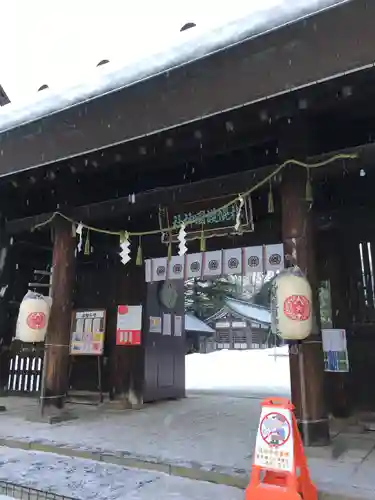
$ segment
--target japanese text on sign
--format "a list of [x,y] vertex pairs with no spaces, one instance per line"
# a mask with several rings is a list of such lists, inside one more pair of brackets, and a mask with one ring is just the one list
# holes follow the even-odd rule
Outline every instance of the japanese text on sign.
[[197,225],[208,224],[217,224],[225,222],[232,222],[236,220],[236,207],[232,206],[224,209],[214,210],[202,210],[195,214],[190,212],[189,213],[179,214],[173,216],[172,225],[173,229],[182,226],[180,225],[188,220],[192,222],[191,226]]
[[88,311],[76,311],[73,313],[70,346],[70,355],[102,355],[104,350],[104,345],[106,321],[106,310],[90,310]]
[[257,437],[254,464],[272,470],[291,470],[293,462],[293,438],[291,430],[291,417],[290,412],[278,407],[278,411],[271,411],[267,408],[263,407]]

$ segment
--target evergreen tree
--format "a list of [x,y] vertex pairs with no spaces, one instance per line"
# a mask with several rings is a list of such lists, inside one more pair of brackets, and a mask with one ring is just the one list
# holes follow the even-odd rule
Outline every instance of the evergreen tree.
[[226,297],[236,297],[238,293],[238,285],[234,282],[230,282],[226,277],[210,280],[191,279],[185,282],[185,311],[192,313],[197,317],[202,320],[206,319],[214,314],[222,308]]
[[185,311],[191,313],[203,321],[216,313],[225,305],[225,298],[240,299],[255,304],[270,308],[270,294],[274,273],[253,273],[252,275],[246,276],[242,276],[230,275],[210,280],[194,279],[187,280],[185,283]]

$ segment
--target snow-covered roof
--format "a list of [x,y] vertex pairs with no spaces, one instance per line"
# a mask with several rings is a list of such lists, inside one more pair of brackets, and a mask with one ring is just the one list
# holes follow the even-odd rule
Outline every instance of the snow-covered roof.
[[218,27],[208,28],[197,26],[192,29],[177,33],[174,39],[160,42],[152,37],[142,50],[134,51],[136,55],[127,46],[128,60],[122,61],[116,65],[111,63],[99,67],[95,73],[91,73],[86,80],[67,88],[55,89],[45,89],[23,103],[11,103],[0,109],[0,132],[8,130],[108,93],[121,89],[196,60],[207,57],[217,51],[224,50],[233,45],[263,34],[331,7],[347,2],[351,0],[266,0],[259,6],[258,2],[250,2],[248,14],[237,20]]
[[205,323],[196,317],[188,313],[186,314],[185,315],[185,330],[191,332],[197,332],[210,334],[214,334],[215,332],[214,330]]
[[227,315],[228,311],[233,312],[242,318],[253,321],[253,322],[268,326],[271,322],[271,314],[270,310],[262,306],[245,301],[236,299],[228,298],[223,299],[225,306],[215,314],[208,319],[212,322],[212,321],[220,319]]

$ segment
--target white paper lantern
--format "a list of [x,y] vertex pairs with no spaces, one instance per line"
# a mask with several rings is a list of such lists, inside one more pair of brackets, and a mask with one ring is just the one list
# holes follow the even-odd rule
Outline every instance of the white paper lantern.
[[21,303],[17,322],[16,333],[16,339],[26,343],[42,342],[44,341],[47,329],[50,312],[50,298],[34,292],[28,291]]
[[312,292],[310,284],[298,266],[281,271],[273,281],[271,293],[271,306],[272,332],[287,340],[302,340],[308,337],[312,332],[313,327]]

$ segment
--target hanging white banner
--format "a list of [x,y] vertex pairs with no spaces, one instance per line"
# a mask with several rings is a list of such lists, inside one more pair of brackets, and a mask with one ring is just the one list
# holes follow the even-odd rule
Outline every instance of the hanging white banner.
[[243,254],[241,248],[237,248],[235,249],[229,249],[223,250],[223,274],[225,275],[242,274],[242,266]]
[[152,281],[152,260],[150,259],[146,259],[145,262],[145,280],[147,283]]
[[243,273],[245,275],[247,275],[258,272],[263,272],[263,246],[255,246],[253,247],[247,247],[243,249],[244,256]]
[[149,282],[181,279],[202,278],[212,277],[226,275],[248,275],[261,272],[270,271],[277,272],[284,269],[284,255],[283,244],[274,244],[272,245],[248,247],[205,252],[205,253],[186,254],[183,256],[173,256],[168,263],[167,257],[145,260],[145,281]]
[[172,280],[179,279],[184,279],[185,256],[172,256],[168,264],[168,279]]
[[283,244],[274,244],[272,245],[267,245],[265,248],[265,255],[264,270],[270,272],[268,271],[272,271],[276,272],[284,269],[284,251]]
[[167,279],[167,259],[166,257],[164,258],[159,258],[153,259],[152,264],[152,281],[163,281]]
[[222,263],[223,265],[222,256],[223,251],[219,250],[219,251],[204,252],[203,263],[203,277],[214,276],[218,276],[222,275]]
[[185,264],[185,279],[194,278],[200,278],[202,275],[202,260],[203,254],[201,253],[197,253],[193,254],[188,254],[184,257],[186,257]]

